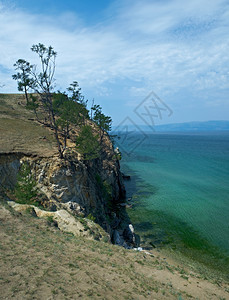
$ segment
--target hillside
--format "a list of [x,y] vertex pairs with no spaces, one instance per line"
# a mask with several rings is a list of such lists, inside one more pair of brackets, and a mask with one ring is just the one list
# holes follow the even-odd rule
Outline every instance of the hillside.
[[1,251],[0,280],[0,289],[1,299],[132,299],[228,299],[228,289],[224,283],[219,280],[213,284],[208,281],[203,275],[198,274],[179,263],[166,259],[162,253],[155,250],[153,256],[142,252],[138,252],[109,244],[75,237],[71,234],[63,233],[47,221],[34,217],[28,213],[22,215],[13,211],[1,201],[0,206],[0,247]]
[[[34,115],[30,110],[26,109],[24,96],[12,94],[0,94],[1,117],[0,168],[0,190],[5,188],[12,189],[16,183],[18,173],[21,166],[28,164],[33,176],[39,190],[39,198],[40,204],[49,209],[55,210],[60,209],[66,209],[75,215],[87,216],[89,214],[112,236],[113,232],[111,224],[112,220],[112,211],[110,207],[119,202],[125,193],[118,161],[117,160],[111,143],[107,136],[104,136],[102,147],[98,158],[90,161],[84,161],[82,157],[76,150],[74,139],[80,128],[74,128],[74,134],[67,141],[67,147],[65,150],[64,159],[61,159],[58,154],[57,144],[54,136],[54,132],[49,127],[37,122]],[[98,130],[92,121],[87,120],[88,123],[95,131]]]
[[[170,253],[165,253],[156,248],[150,251],[137,251],[133,249],[135,241],[126,237],[127,226],[130,222],[123,206],[125,192],[119,165],[110,141],[106,138],[101,156],[87,164],[81,159],[69,140],[68,151],[63,159],[59,158],[52,131],[36,122],[32,113],[25,109],[24,96],[0,94],[0,256],[0,299],[157,299],[227,299],[229,295],[229,288],[222,276]],[[25,163],[30,167],[39,191],[37,198],[42,206],[42,212],[45,217],[40,217],[33,207],[18,204],[19,210],[13,209],[12,200],[17,200],[13,192],[20,168]],[[115,243],[123,246],[111,245],[109,238]],[[62,214],[62,219],[53,217]]]
[[0,94],[0,132],[1,136],[0,143],[0,154],[7,153],[23,153],[28,155],[49,157],[57,154],[56,144],[55,139],[52,133],[46,128],[39,125],[38,123],[34,122],[34,115],[32,111],[25,109],[25,102],[24,95],[18,94]]

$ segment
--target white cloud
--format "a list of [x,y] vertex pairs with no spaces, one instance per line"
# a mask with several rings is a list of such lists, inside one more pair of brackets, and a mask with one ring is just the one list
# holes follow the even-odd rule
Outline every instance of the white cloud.
[[56,77],[60,87],[65,88],[71,81],[76,80],[86,89],[94,89],[95,95],[118,96],[117,88],[126,89],[124,93],[130,105],[134,105],[135,101],[129,101],[132,97],[153,89],[157,92],[171,94],[183,90],[204,90],[207,94],[209,89],[215,88],[221,90],[228,88],[228,73],[229,61],[228,57],[229,39],[228,35],[229,11],[227,2],[221,1],[194,0],[186,2],[181,0],[167,1],[136,1],[117,1],[117,7],[111,7],[115,16],[93,27],[85,27],[77,15],[68,12],[64,12],[54,18],[50,16],[29,14],[14,8],[7,8],[0,4],[0,82],[6,85],[0,91],[9,92],[16,91],[16,84],[10,79],[13,72],[13,63],[19,58],[24,58],[34,63],[36,56],[29,50],[32,44],[40,42],[47,45],[51,44],[58,53]]

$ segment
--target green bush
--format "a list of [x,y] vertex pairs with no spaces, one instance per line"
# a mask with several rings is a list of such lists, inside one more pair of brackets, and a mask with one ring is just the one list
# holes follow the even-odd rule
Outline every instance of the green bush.
[[96,218],[97,217],[94,217],[90,212],[89,215],[88,214],[87,219],[91,220],[91,221],[95,222]]
[[99,157],[100,145],[98,139],[98,135],[94,135],[93,132],[92,127],[88,125],[83,125],[85,126],[82,126],[79,134],[77,138],[76,139],[76,148],[83,157],[84,160],[90,160],[95,159]]
[[16,197],[16,201],[19,203],[24,204],[29,204],[38,205],[39,203],[36,197],[37,197],[37,191],[35,178],[31,172],[31,170],[30,166],[28,162],[24,162],[21,166],[19,172],[18,171],[17,181],[14,192]]

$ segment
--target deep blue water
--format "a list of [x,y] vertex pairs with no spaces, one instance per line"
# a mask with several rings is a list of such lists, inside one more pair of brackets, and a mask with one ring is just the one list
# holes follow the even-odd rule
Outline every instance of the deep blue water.
[[[132,175],[131,181],[126,183],[128,196],[132,197],[133,208],[129,212],[130,217],[136,225],[137,230],[143,239],[152,239],[154,244],[163,239],[166,230],[163,231],[163,227],[169,228],[169,221],[173,229],[171,234],[176,238],[176,230],[189,230],[218,248],[229,253],[229,132],[224,133],[194,134],[150,134],[132,153],[128,155],[128,150],[132,149],[127,139],[120,146],[123,156],[121,163],[122,169],[125,173]],[[135,135],[136,140],[141,140],[141,135]]]

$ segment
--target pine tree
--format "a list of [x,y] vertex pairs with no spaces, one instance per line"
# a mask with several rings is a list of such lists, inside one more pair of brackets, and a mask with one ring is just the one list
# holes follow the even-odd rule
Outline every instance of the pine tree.
[[89,125],[84,125],[81,129],[79,135],[76,139],[76,148],[80,153],[83,157],[84,160],[91,160],[99,157],[100,145],[99,141],[98,140],[99,136],[93,134],[92,127]]
[[38,201],[37,200],[36,198],[37,194],[36,182],[33,175],[32,175],[30,166],[28,162],[24,162],[21,166],[17,177],[17,182],[15,188],[15,195],[17,199],[17,202],[25,204],[34,204]]

